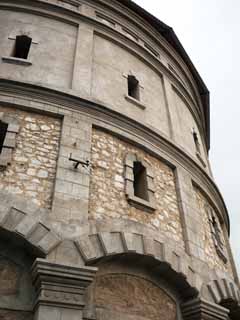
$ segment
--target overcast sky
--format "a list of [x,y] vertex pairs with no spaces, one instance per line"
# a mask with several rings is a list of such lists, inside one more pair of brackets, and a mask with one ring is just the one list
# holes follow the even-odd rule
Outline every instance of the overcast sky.
[[238,98],[240,91],[240,81],[239,77],[240,65],[240,0],[135,0],[135,2],[172,27],[192,60],[210,91],[211,107],[211,144],[210,157],[213,173],[216,181],[221,191],[227,205],[231,222],[231,243],[240,274],[240,110]]

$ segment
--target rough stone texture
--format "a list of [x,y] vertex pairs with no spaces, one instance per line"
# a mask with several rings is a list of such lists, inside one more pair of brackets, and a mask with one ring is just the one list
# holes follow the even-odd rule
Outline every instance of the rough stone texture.
[[51,204],[53,188],[56,170],[56,162],[58,154],[58,147],[60,135],[60,120],[52,118],[48,116],[31,113],[16,109],[0,107],[0,112],[11,113],[19,120],[20,130],[17,136],[17,144],[13,154],[13,160],[10,166],[5,171],[0,173],[0,190],[8,191],[9,193],[21,195],[27,199],[31,199],[36,204],[42,207],[50,208]]
[[[124,142],[119,139],[98,130],[93,130],[92,143],[92,161],[93,167],[90,186],[90,219],[106,219],[115,218],[128,219],[133,221],[140,222],[164,233],[169,237],[178,242],[180,246],[183,245],[182,229],[176,195],[174,173],[168,166],[139,149],[134,147],[129,144]],[[148,213],[131,206],[127,201],[124,188],[124,161],[125,157],[128,152],[136,153],[151,166],[155,174],[155,185],[156,209],[154,213]]]
[[[203,227],[202,239],[201,243],[203,244],[205,258],[210,268],[214,269],[216,268],[223,271],[232,273],[232,271],[231,266],[229,262],[229,257],[227,256],[228,261],[225,264],[223,261],[218,255],[215,247],[211,231],[208,213],[207,214],[206,206],[208,206],[212,208],[213,212],[215,211],[214,210],[211,205],[207,199],[200,190],[195,188],[195,195],[203,221],[204,229]],[[225,245],[225,250],[227,255],[227,251],[225,241],[226,241],[223,235],[223,229],[222,231],[222,237],[221,235],[222,240]],[[216,214],[215,213],[216,220],[219,222],[219,220]],[[219,228],[222,228],[219,223]]]
[[176,320],[176,303],[161,289],[153,283],[142,278],[123,274],[114,274],[112,275],[108,275],[97,277],[95,287],[95,302],[98,312],[97,310],[98,319],[105,319],[105,315],[114,315],[114,319],[121,317],[121,319],[133,319],[137,318],[143,320],[147,319],[156,320],[164,318],[166,320]]

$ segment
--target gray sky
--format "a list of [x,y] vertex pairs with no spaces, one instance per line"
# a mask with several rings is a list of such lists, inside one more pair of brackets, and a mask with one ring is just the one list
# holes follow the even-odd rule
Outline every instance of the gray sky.
[[195,65],[211,93],[211,143],[210,158],[214,176],[225,200],[229,212],[231,223],[231,243],[240,274],[240,171],[238,166],[240,165],[240,141],[239,137],[240,127],[240,109],[238,105],[238,96],[240,92],[240,80],[238,76],[240,69],[240,0],[181,0],[136,0],[134,1],[164,22],[174,28],[175,32]]

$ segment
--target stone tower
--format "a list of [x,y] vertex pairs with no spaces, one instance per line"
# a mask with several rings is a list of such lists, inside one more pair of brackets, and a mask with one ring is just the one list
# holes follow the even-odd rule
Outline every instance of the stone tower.
[[210,145],[209,92],[173,30],[130,0],[5,0],[0,2],[0,223],[0,319],[7,320],[175,320],[240,320],[239,283],[229,243],[229,217],[222,197],[213,179],[208,158]]

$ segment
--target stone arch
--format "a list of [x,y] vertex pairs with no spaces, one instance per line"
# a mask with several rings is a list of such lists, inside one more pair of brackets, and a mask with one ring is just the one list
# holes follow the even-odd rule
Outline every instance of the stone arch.
[[78,249],[81,256],[86,265],[94,265],[94,262],[103,259],[118,255],[133,255],[141,258],[141,262],[146,263],[154,269],[156,273],[160,274],[176,288],[178,292],[182,294],[187,299],[197,296],[200,290],[202,284],[199,275],[194,271],[189,258],[185,253],[176,251],[166,244],[161,242],[156,239],[147,237],[143,234],[116,231],[114,232],[102,232],[83,236],[76,240],[75,244]]
[[220,304],[222,301],[230,299],[237,301],[240,303],[240,292],[238,288],[234,282],[225,278],[223,279],[219,279],[213,280],[203,286],[203,290],[207,289],[212,299],[215,303]]
[[216,279],[211,281],[206,284],[204,284],[201,291],[204,297],[205,294],[207,298],[211,298],[213,302],[224,307],[229,310],[230,310],[230,319],[236,320],[239,319],[240,315],[240,291],[237,285],[231,280],[226,278],[221,278],[223,279]]
[[50,227],[46,225],[43,221],[44,217],[48,214],[48,210],[40,208],[34,204],[30,201],[23,200],[16,196],[14,197],[7,193],[1,191],[0,196],[0,233],[1,233],[9,237],[16,237],[20,241],[21,241],[32,250],[37,254],[35,256],[44,257],[60,243],[60,238],[52,231]]

